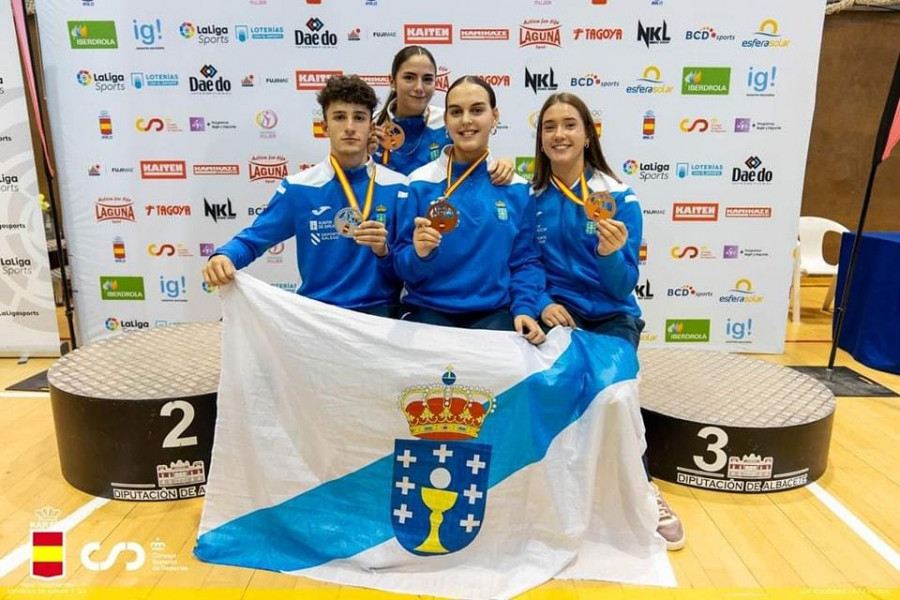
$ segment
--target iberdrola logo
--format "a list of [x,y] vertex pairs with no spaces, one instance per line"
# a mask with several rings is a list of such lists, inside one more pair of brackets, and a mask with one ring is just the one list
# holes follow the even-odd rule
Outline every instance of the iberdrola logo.
[[398,542],[409,552],[421,556],[448,554],[463,549],[475,539],[483,523],[488,492],[491,446],[475,442],[486,419],[493,413],[496,403],[494,395],[486,388],[456,385],[457,378],[452,366],[448,366],[439,383],[410,386],[399,395],[399,407],[406,417],[411,433],[417,440],[395,440],[391,506],[391,522]]

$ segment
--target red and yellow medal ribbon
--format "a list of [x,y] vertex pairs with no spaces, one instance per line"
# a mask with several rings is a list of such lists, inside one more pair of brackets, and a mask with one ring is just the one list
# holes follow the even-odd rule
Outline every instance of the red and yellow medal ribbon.
[[487,150],[474,162],[466,170],[454,183],[452,180],[453,150],[451,149],[447,166],[447,186],[444,194],[444,198],[449,198],[463,182],[487,157],[489,153]]
[[578,198],[571,190],[571,189],[555,176],[551,174],[551,179],[555,185],[569,200],[578,205],[583,207],[589,195],[589,191],[584,173],[582,172],[580,179],[581,198]]
[[367,189],[364,207],[361,212],[356,197],[342,168],[334,156],[330,154],[330,163],[336,174],[349,205],[361,214],[362,221],[366,221],[371,211],[374,193],[375,173],[375,169],[374,165]]

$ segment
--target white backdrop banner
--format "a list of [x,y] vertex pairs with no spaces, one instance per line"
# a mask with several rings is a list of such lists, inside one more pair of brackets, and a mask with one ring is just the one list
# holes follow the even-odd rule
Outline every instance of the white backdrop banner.
[[[636,290],[647,323],[643,343],[781,353],[815,89],[825,1],[731,3],[714,0],[616,2],[541,0],[458,1],[450,3],[374,0],[307,0],[306,4],[268,0],[222,3],[207,1],[137,5],[120,0],[38,0],[38,12],[81,336],[88,341],[115,332],[219,317],[218,302],[204,289],[200,271],[211,250],[254,220],[282,177],[322,160],[328,152],[314,91],[333,73],[359,73],[386,98],[391,57],[407,43],[424,44],[433,51],[439,67],[437,105],[452,80],[464,74],[482,75],[496,88],[502,121],[491,144],[494,155],[510,157],[524,176],[533,170],[536,113],[549,92],[572,91],[584,98],[594,113],[606,157],[620,178],[633,187],[643,207],[642,274]],[[298,285],[293,239],[275,247],[248,269],[253,275],[286,290]]]
[[38,195],[38,186],[19,53],[10,2],[0,2],[0,356],[59,356],[59,339],[45,233]]

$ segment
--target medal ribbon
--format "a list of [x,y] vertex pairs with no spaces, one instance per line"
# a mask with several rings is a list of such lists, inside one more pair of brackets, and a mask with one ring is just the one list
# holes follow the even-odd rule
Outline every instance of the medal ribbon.
[[472,163],[456,182],[452,182],[453,149],[452,148],[448,159],[447,172],[447,186],[444,195],[445,198],[449,198],[463,182],[487,157],[489,153],[487,150],[474,162]]
[[[330,155],[330,163],[336,174],[349,205],[360,213],[359,205],[356,197],[342,168],[334,156]],[[373,164],[373,171],[370,178],[366,194],[365,203],[361,213],[363,222],[367,220],[371,210],[374,192],[375,174]]]
[[580,177],[581,198],[580,199],[573,193],[569,187],[565,185],[555,175],[551,174],[551,179],[557,188],[571,201],[577,205],[584,206],[589,194],[589,191],[583,171]]

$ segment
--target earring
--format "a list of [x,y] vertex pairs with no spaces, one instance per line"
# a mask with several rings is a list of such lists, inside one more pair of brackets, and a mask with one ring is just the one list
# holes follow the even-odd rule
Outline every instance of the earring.
[[491,130],[491,134],[494,135],[497,133],[497,126],[495,125],[493,125]]
[[589,141],[586,140],[584,146],[584,148],[588,148],[589,146]]

